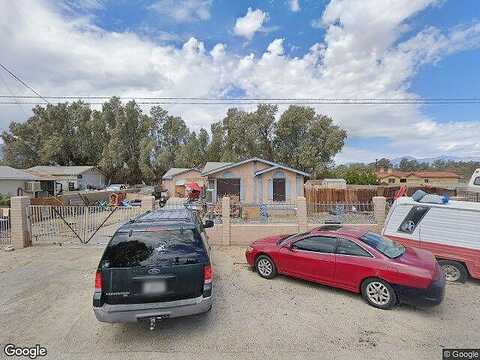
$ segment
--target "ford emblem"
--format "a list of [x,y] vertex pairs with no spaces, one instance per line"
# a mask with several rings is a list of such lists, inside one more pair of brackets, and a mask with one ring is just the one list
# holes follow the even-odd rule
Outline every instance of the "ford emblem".
[[152,268],[148,270],[148,274],[155,275],[156,275],[160,274],[161,270],[157,268]]

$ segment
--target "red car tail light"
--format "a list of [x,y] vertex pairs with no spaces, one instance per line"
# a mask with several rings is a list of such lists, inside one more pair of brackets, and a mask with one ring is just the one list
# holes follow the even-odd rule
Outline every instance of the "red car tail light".
[[101,292],[102,290],[102,276],[101,272],[96,272],[95,281],[95,292]]
[[211,266],[212,265],[208,265],[204,266],[204,282],[205,284],[209,284],[212,282],[213,276],[213,270]]

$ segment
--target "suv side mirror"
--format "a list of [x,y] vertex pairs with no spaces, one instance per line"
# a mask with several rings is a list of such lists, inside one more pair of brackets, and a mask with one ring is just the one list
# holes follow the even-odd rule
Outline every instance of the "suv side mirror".
[[206,220],[204,224],[203,225],[204,228],[209,228],[214,227],[214,222],[211,220]]

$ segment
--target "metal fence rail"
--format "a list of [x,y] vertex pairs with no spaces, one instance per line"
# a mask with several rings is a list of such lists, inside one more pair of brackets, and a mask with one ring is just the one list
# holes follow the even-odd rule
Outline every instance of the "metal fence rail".
[[293,223],[297,222],[297,209],[295,203],[256,204],[239,203],[237,204],[231,204],[230,215],[231,213],[231,222],[235,223]]
[[11,232],[10,217],[8,216],[4,216],[0,217],[0,245],[10,245],[11,243]]
[[119,225],[137,216],[142,213],[141,207],[113,207],[91,206],[61,206],[39,205],[30,205],[28,209],[29,226],[33,242],[55,243],[75,240],[83,243],[87,243],[97,236],[111,235]]
[[373,224],[375,223],[373,203],[307,203],[307,218],[309,223],[318,223],[333,222],[347,224]]

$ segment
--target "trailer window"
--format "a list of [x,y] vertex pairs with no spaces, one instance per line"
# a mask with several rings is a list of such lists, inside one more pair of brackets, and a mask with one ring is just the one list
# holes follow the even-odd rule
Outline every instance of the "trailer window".
[[398,231],[406,233],[412,234],[415,230],[428,211],[430,207],[422,206],[414,206],[409,212],[405,218],[402,222],[398,230]]

